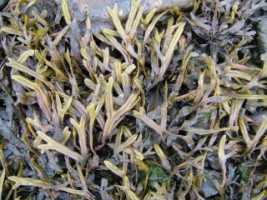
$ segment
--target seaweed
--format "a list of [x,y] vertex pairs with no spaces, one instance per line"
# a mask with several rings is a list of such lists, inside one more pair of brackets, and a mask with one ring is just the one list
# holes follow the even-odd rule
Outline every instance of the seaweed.
[[158,12],[154,9],[145,15],[140,0],[132,0],[130,13],[126,21],[121,20],[118,15],[119,9],[117,5],[107,9],[114,24],[114,29],[101,28],[101,32],[92,32],[90,19],[86,18],[83,25],[70,13],[68,1],[62,0],[62,6],[55,15],[48,15],[47,11],[40,12],[33,7],[39,2],[27,0],[11,0],[0,15],[0,96],[0,198],[5,199],[194,199],[214,198],[229,199],[266,199],[266,171],[262,170],[266,165],[266,135],[267,123],[266,112],[267,100],[266,91],[267,61],[266,54],[261,55],[262,60],[255,62],[253,55],[259,49],[254,40],[258,37],[255,25],[261,21],[266,11],[266,2],[258,0],[238,1],[204,1],[195,0],[192,8],[185,10],[174,7]]

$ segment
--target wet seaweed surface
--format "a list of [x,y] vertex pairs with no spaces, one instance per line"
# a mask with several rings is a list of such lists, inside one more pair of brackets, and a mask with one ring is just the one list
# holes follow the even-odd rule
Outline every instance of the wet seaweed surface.
[[11,0],[0,14],[0,152],[0,199],[115,199],[148,199],[267,199],[266,189],[267,113],[266,76],[267,78],[266,30],[265,23],[267,3],[261,0],[236,1],[232,0],[217,1],[203,0],[195,0],[192,8],[183,11],[175,7],[159,13],[155,9],[145,16],[139,0],[132,0],[130,13],[126,21],[121,21],[118,17],[118,7],[107,8],[114,25],[114,29],[101,28],[101,32],[92,33],[90,18],[85,19],[83,27],[70,15],[67,0],[62,0],[62,4],[53,15],[46,10],[34,9],[37,1],[23,0]]

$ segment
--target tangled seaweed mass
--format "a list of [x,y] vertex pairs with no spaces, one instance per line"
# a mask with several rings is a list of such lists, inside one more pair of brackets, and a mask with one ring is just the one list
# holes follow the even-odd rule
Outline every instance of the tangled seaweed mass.
[[140,0],[132,0],[130,13],[125,22],[118,18],[118,7],[107,8],[114,25],[114,29],[101,28],[101,32],[92,33],[90,18],[86,18],[83,25],[70,14],[67,0],[62,0],[62,5],[53,16],[46,10],[39,12],[34,8],[37,1],[25,0],[11,0],[0,14],[0,31],[0,108],[0,196],[4,199],[101,199],[109,200],[126,199],[267,199],[266,189],[267,111],[266,79],[267,75],[266,26],[262,25],[266,16],[267,2],[260,0],[230,1],[195,0],[193,7],[185,10],[174,7],[161,12],[154,9],[144,16]]

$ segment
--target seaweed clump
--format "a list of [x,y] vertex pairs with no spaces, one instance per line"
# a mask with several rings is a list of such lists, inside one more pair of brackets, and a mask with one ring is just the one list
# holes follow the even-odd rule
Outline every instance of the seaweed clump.
[[62,0],[62,9],[57,15],[54,23],[47,22],[48,12],[44,10],[40,13],[31,9],[36,1],[20,0],[11,0],[7,8],[0,14],[1,36],[0,58],[1,62],[0,158],[1,162],[0,193],[3,199],[175,199],[196,199],[213,198],[236,199],[266,199],[266,171],[262,170],[266,164],[266,139],[267,119],[263,113],[259,120],[254,113],[265,112],[267,104],[266,88],[267,58],[263,56],[259,66],[252,58],[257,49],[255,42],[256,32],[253,28],[258,19],[264,14],[267,3],[258,0],[238,1],[195,1],[192,10],[184,12],[174,7],[160,13],[153,10],[144,17],[140,0],[132,0],[130,15],[124,24],[117,16],[118,10],[116,5],[108,10],[116,29],[102,28],[100,33],[92,33],[90,19],[86,19],[84,32],[69,12],[67,1]]

